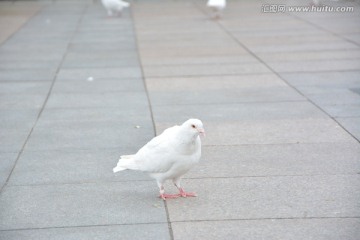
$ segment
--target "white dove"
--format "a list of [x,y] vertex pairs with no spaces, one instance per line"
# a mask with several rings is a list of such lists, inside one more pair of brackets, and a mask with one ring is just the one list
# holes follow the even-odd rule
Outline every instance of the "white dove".
[[309,5],[313,6],[318,7],[316,6],[321,6],[321,4],[320,0],[312,0],[311,4]]
[[130,5],[129,3],[121,0],[101,0],[103,5],[107,11],[107,12],[109,16],[113,16],[115,14],[121,14],[123,8],[129,7]]
[[221,11],[223,11],[225,9],[226,5],[226,0],[208,0],[207,5],[209,7],[214,10],[214,18],[217,19],[221,17]]
[[[199,162],[201,155],[201,141],[199,135],[205,135],[205,133],[202,122],[197,119],[189,119],[180,126],[175,126],[167,129],[161,134],[155,137],[138,151],[135,155],[127,155],[121,156],[117,165],[113,170],[115,172],[122,171],[128,169],[133,170],[137,170],[149,173],[152,178],[156,179],[160,192],[160,196],[164,201],[168,198],[187,197],[195,197],[196,193],[185,192],[181,185],[180,186],[181,177],[192,168],[195,164]],[[169,179],[171,179],[180,192],[179,194],[165,194],[163,183]]]

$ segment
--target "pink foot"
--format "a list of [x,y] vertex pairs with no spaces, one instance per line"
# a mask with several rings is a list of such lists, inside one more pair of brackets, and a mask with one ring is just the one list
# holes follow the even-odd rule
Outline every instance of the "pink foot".
[[197,197],[197,194],[195,193],[189,192],[185,192],[181,187],[180,189],[180,194],[179,195],[183,197]]
[[180,194],[160,194],[160,196],[158,196],[164,200],[168,199],[172,199],[180,197]]

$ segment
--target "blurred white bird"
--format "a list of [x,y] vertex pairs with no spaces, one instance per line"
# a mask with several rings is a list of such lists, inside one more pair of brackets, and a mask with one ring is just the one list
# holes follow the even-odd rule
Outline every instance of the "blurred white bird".
[[[146,172],[157,181],[158,186],[160,190],[160,196],[164,201],[166,198],[189,197],[193,197],[197,195],[194,193],[189,193],[184,191],[180,184],[181,177],[192,168],[195,164],[199,162],[201,155],[201,141],[199,135],[205,135],[205,133],[202,122],[197,119],[189,119],[180,126],[175,126],[167,129],[161,134],[153,139],[144,146],[134,155],[127,155],[121,156],[116,167],[112,170],[115,172],[126,170],[126,169],[135,170]],[[179,194],[165,194],[164,186],[163,185],[165,181],[171,179],[179,191]]]
[[117,15],[121,15],[123,8],[129,7],[130,5],[129,3],[121,0],[101,0],[103,5],[107,11],[108,15],[110,16]]
[[316,6],[320,6],[321,4],[320,0],[312,0],[312,3],[309,5]]
[[208,0],[207,5],[209,7],[213,10],[214,14],[213,18],[217,19],[221,17],[221,12],[225,9],[226,5],[226,0]]

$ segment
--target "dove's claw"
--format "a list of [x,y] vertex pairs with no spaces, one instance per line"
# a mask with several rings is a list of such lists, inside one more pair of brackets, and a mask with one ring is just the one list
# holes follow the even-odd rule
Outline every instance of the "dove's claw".
[[169,197],[169,199],[176,198],[180,197],[180,194],[160,194],[160,196],[158,196],[164,200],[168,199]]
[[180,189],[180,194],[179,195],[183,197],[197,197],[197,194],[195,193],[189,192],[185,192],[181,187]]
[[181,196],[184,197],[197,197],[197,194],[195,193],[188,192],[185,192],[181,193]]

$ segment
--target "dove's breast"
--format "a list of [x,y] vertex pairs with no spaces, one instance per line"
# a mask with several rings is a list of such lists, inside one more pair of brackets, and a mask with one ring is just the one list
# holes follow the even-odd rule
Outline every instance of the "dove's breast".
[[155,141],[150,144],[150,148],[145,148],[137,153],[138,157],[139,165],[141,166],[140,170],[148,172],[152,177],[160,181],[177,178],[183,175],[191,169],[195,164],[199,162],[201,155],[201,145],[200,138],[199,138],[189,145],[181,143],[171,142],[167,142],[167,144],[154,144],[157,142]]
[[166,174],[168,179],[178,178],[186,173],[199,162],[201,155],[201,148],[198,148],[193,154],[189,155],[183,155],[178,157],[172,166]]

